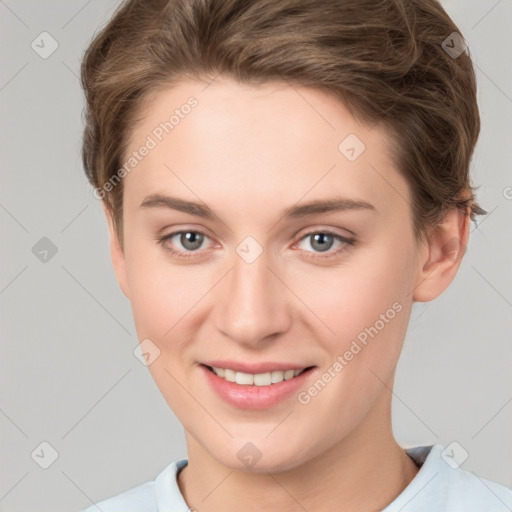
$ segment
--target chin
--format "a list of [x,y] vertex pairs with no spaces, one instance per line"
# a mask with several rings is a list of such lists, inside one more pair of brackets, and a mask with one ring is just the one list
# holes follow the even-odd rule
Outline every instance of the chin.
[[302,442],[300,447],[291,445],[283,446],[282,439],[276,439],[274,443],[270,439],[262,440],[254,438],[253,441],[240,442],[238,438],[228,445],[219,443],[214,446],[221,447],[221,452],[217,454],[217,450],[210,451],[210,454],[221,464],[233,470],[257,474],[269,473],[278,473],[291,470],[305,463],[307,456],[304,451],[304,442]]

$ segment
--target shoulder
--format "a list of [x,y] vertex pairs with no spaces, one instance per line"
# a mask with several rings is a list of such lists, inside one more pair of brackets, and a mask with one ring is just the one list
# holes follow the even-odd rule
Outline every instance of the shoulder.
[[186,458],[173,462],[167,466],[157,475],[155,479],[141,484],[131,488],[121,493],[98,502],[96,502],[80,512],[96,512],[100,510],[103,512],[157,512],[161,509],[162,501],[170,500],[170,504],[172,507],[175,503],[172,499],[179,490],[176,481],[177,472],[187,463]]
[[150,481],[132,488],[115,496],[105,499],[90,506],[81,512],[96,512],[100,510],[103,512],[134,512],[143,510],[146,512],[157,512],[156,501],[154,491],[154,482]]
[[451,470],[447,473],[441,488],[444,489],[447,496],[447,510],[459,510],[463,506],[465,511],[477,511],[484,510],[487,512],[502,512],[512,510],[512,489],[506,486],[490,480],[481,477],[472,472],[461,469],[455,469],[447,468]]
[[512,508],[512,489],[504,485],[480,477],[474,473],[463,469],[456,463],[453,449],[446,449],[439,445],[410,448],[405,451],[421,466],[418,473],[403,492],[382,512],[415,512],[428,510],[430,512],[509,512]]

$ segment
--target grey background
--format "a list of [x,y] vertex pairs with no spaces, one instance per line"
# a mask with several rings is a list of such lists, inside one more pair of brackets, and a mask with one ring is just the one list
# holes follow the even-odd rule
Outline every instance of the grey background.
[[[93,34],[111,15],[118,2],[105,0],[33,1],[0,0],[1,67],[0,84],[1,156],[0,218],[2,229],[0,291],[1,315],[0,400],[0,511],[73,511],[154,478],[169,462],[186,456],[182,427],[161,396],[148,371],[132,354],[137,342],[130,305],[118,287],[109,257],[107,229],[100,203],[94,197],[81,168],[80,151],[83,99],[77,76],[82,53]],[[416,304],[397,373],[393,409],[393,426],[397,440],[404,446],[458,442],[470,455],[461,467],[484,477],[512,487],[512,272],[512,239],[510,232],[512,205],[510,150],[512,139],[511,1],[454,0],[442,2],[468,42],[478,75],[482,130],[472,167],[480,203],[491,213],[472,226],[469,246],[458,275],[448,290],[433,303]],[[59,457],[48,469],[42,469],[30,455],[45,440],[58,452]],[[30,45],[45,30],[59,43],[55,52],[44,60]],[[43,236],[51,240],[58,252],[43,263],[32,251]]]

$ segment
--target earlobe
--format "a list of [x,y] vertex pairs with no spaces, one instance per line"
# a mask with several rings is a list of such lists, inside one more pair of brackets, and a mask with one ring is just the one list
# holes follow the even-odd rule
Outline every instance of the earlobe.
[[427,302],[436,298],[448,287],[455,277],[465,253],[469,234],[470,218],[468,211],[463,212],[457,209],[452,209],[445,216],[441,223],[430,230],[427,244],[421,258],[418,261],[418,271],[413,296],[413,301]]
[[126,264],[125,255],[114,227],[112,216],[104,201],[102,201],[102,205],[107,222],[110,242],[110,251],[113,267],[120,287],[124,295],[130,300],[128,283],[127,280]]

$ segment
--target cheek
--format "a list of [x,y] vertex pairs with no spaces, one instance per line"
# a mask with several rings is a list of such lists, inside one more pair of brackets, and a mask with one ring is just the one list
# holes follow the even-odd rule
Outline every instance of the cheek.
[[[323,390],[305,406],[304,413],[309,412],[308,417],[323,417],[324,428],[332,430],[334,437],[345,435],[362,420],[385,388],[393,372],[400,354],[409,316],[408,280],[407,262],[384,250],[377,255],[377,251],[372,251],[371,258],[363,258],[352,266],[324,275],[313,275],[302,281],[303,288],[299,293],[304,294],[309,285],[308,305],[315,314],[313,319],[319,342],[325,350],[327,358],[324,362],[324,372],[320,379],[329,383],[317,387]],[[315,396],[316,391],[310,389],[303,392]],[[325,404],[329,404],[328,415],[324,416]]]
[[191,334],[201,322],[199,316],[201,300],[213,286],[197,268],[182,266],[165,261],[165,257],[139,251],[138,255],[132,253],[129,276],[131,295],[131,303],[136,330],[139,341],[148,338],[160,349],[160,354],[148,367],[153,379],[170,408],[179,413],[180,421],[186,425],[190,407],[190,396],[180,383],[187,377],[184,371],[189,358],[187,348],[192,340]]
[[408,294],[411,281],[410,260],[383,246],[380,250],[368,249],[359,253],[338,268],[316,270],[306,274],[297,281],[298,296],[307,298],[307,304],[311,309],[335,334],[331,333],[335,337],[344,333],[352,335],[379,319],[379,315],[386,312],[397,301],[403,304]]
[[181,320],[185,326],[187,312],[193,312],[194,308],[213,286],[209,282],[209,272],[205,267],[181,265],[172,262],[166,256],[163,249],[148,248],[132,251],[127,262],[127,270],[134,320],[139,336],[154,338],[164,344],[173,338],[173,334],[179,330]]
[[351,374],[349,382],[359,385],[369,378],[369,368],[385,380],[393,369],[399,356],[408,322],[411,297],[411,266],[412,262],[404,244],[403,251],[399,255],[393,248],[392,243],[378,247],[362,251],[345,266],[323,273],[316,272],[301,280],[297,295],[307,297],[307,305],[314,314],[313,322],[320,327],[322,334],[319,339],[331,358],[329,364],[335,361],[338,356],[346,356],[347,364],[342,373]]

